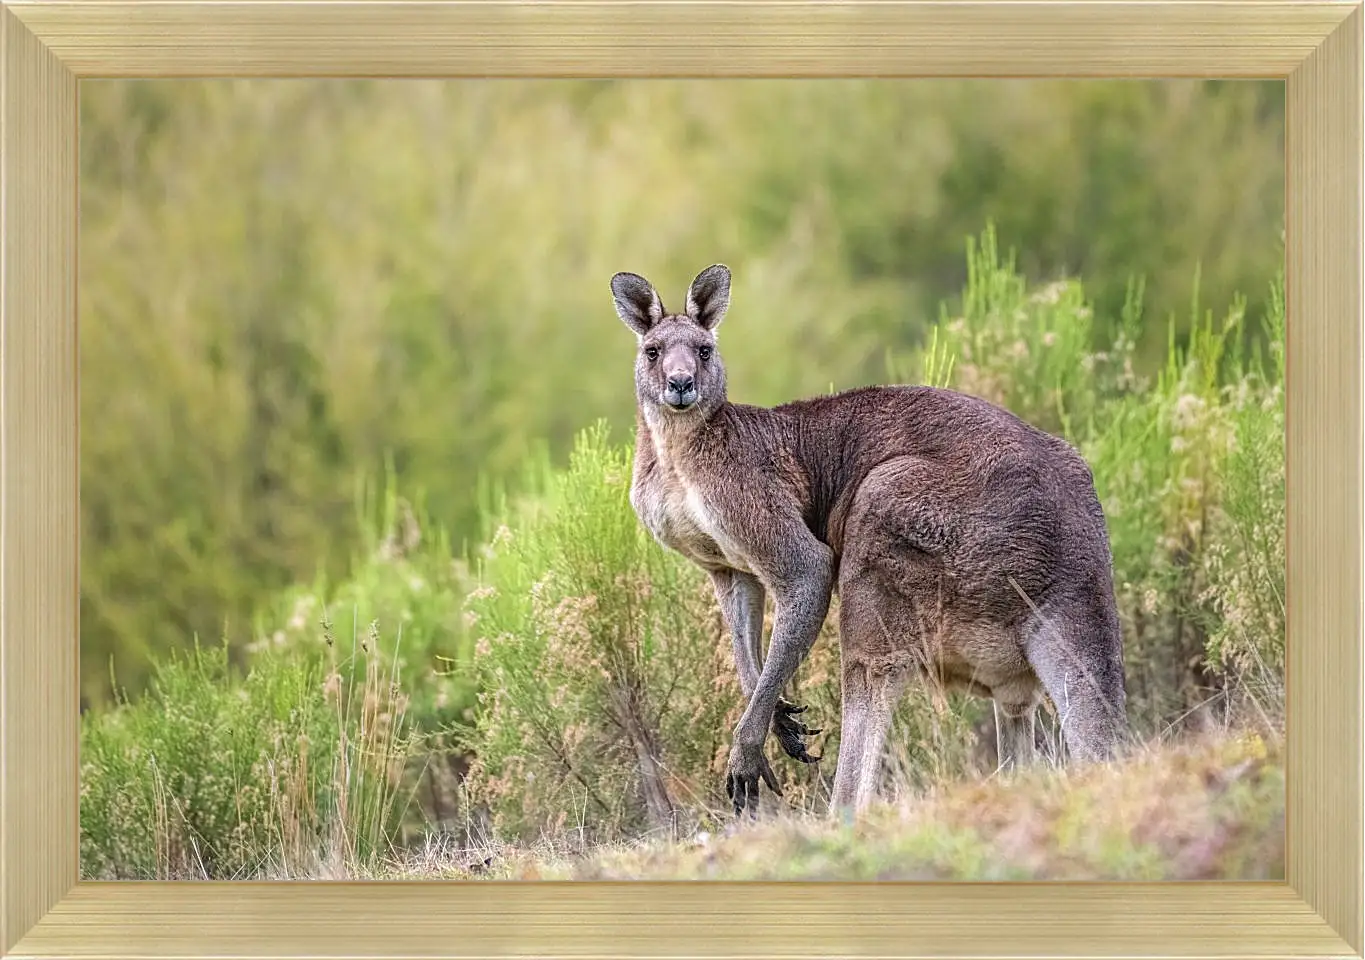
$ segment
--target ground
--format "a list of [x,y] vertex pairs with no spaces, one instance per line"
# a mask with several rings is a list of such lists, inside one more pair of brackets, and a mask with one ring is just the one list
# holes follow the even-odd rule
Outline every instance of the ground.
[[414,878],[724,880],[1277,880],[1283,878],[1285,789],[1282,747],[1255,735],[1227,736],[1177,747],[1145,747],[1123,764],[1085,769],[1040,768],[1014,777],[946,784],[926,796],[877,805],[856,821],[835,822],[809,815],[779,814],[670,842],[656,841],[569,852],[562,843],[528,850],[506,846],[477,850],[442,849],[439,844],[385,869],[384,875]]

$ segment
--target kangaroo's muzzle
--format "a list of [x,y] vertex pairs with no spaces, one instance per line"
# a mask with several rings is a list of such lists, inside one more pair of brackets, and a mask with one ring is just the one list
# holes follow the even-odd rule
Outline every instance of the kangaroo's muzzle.
[[666,388],[664,392],[664,403],[676,410],[684,410],[692,406],[698,398],[694,377],[689,374],[668,376]]

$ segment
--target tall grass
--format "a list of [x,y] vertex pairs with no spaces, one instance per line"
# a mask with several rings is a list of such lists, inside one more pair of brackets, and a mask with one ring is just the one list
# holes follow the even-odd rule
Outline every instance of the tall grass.
[[326,643],[337,652],[331,659],[288,657],[270,649],[259,654],[244,677],[234,676],[224,647],[200,647],[160,662],[148,696],[83,718],[81,746],[81,851],[83,876],[119,879],[219,879],[311,875],[331,869],[375,866],[396,849],[407,801],[402,776],[413,746],[401,679],[377,657],[378,631],[352,638],[344,652],[325,625]]
[[380,483],[360,485],[356,497],[360,542],[346,578],[331,583],[320,573],[313,581],[281,592],[262,608],[256,619],[251,653],[268,650],[303,659],[329,657],[328,640],[318,624],[326,613],[340,637],[364,636],[376,622],[394,641],[371,649],[370,656],[385,659],[388,668],[404,677],[404,687],[411,700],[408,709],[416,727],[443,743],[446,730],[465,720],[474,703],[474,680],[470,668],[473,645],[463,620],[462,599],[471,584],[467,566],[454,550],[445,530],[425,512],[420,496],[410,499],[400,493],[396,475],[391,466]]

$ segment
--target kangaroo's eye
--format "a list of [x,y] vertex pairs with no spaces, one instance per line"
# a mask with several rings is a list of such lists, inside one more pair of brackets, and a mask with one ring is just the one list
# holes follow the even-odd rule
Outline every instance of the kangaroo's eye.
[[648,360],[652,363],[658,359],[659,353],[659,348],[652,346],[645,348],[645,354]]
[[703,361],[709,361],[712,355],[713,348],[709,346],[701,346],[698,351],[699,358]]

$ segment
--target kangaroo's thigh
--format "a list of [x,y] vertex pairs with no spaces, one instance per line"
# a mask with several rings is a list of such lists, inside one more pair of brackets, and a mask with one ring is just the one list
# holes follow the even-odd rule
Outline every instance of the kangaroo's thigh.
[[878,672],[914,672],[923,666],[923,649],[914,641],[932,626],[913,602],[908,601],[902,591],[887,583],[886,572],[874,564],[864,564],[846,557],[841,565],[839,619],[839,640],[842,660],[866,666]]
[[961,504],[967,492],[961,488],[962,481],[945,474],[938,466],[916,457],[907,456],[892,459],[874,468],[862,481],[852,499],[843,528],[844,556],[857,555],[865,564],[884,570],[902,563],[909,564],[911,572],[927,572],[936,565],[925,561],[941,562],[957,532],[955,528],[963,512]]
[[842,645],[855,657],[900,659],[923,669],[933,663],[935,643],[942,640],[944,618],[951,599],[945,566],[947,545],[953,537],[952,513],[931,465],[911,456],[888,461],[871,471],[856,491],[843,526],[843,549],[839,577]]

